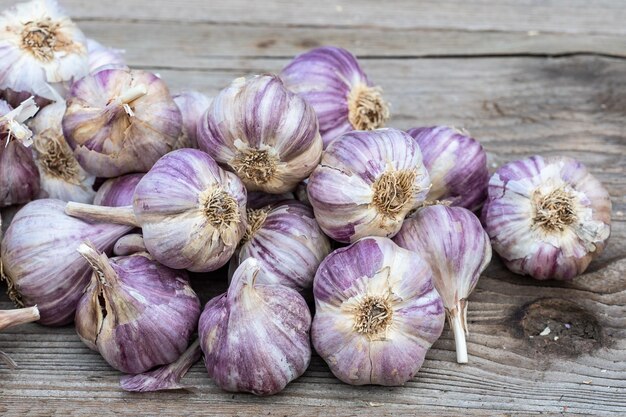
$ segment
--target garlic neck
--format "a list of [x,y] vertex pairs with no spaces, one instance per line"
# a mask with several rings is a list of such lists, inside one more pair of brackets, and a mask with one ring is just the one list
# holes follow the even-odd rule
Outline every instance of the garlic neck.
[[452,329],[455,341],[455,345],[457,358],[457,362],[462,364],[468,362],[468,358],[466,338],[467,330],[467,299],[460,299],[452,309],[446,309],[446,314],[450,328]]
[[129,104],[134,101],[147,94],[148,91],[146,85],[140,84],[127,89],[118,97],[118,101],[122,104]]
[[35,306],[32,307],[20,308],[12,310],[0,310],[0,330],[10,327],[35,321],[39,320],[40,316],[38,308]]
[[348,119],[355,130],[371,130],[383,127],[389,116],[389,108],[387,103],[383,100],[381,87],[373,87],[363,83],[359,83],[353,87],[348,96]]
[[109,287],[118,280],[118,276],[111,266],[108,258],[105,253],[100,253],[94,245],[90,241],[81,243],[77,250],[87,261],[92,268],[95,275],[98,280],[99,287]]

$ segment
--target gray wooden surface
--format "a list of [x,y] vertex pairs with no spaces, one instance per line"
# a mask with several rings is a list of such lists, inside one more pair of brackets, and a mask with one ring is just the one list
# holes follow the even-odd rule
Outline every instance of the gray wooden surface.
[[[72,416],[129,414],[174,416],[191,415],[507,415],[626,415],[626,24],[626,4],[620,0],[498,0],[359,1],[337,0],[252,2],[248,0],[141,1],[111,0],[104,2],[61,0],[87,34],[106,44],[125,49],[130,65],[158,72],[174,89],[195,88],[213,96],[235,76],[278,71],[292,55],[323,43],[347,47],[359,55],[370,78],[381,85],[392,104],[391,126],[402,128],[438,123],[467,128],[495,156],[495,163],[536,153],[569,155],[583,161],[608,188],[614,204],[612,238],[606,252],[590,266],[589,272],[569,283],[535,281],[508,273],[495,258],[470,298],[469,365],[456,364],[452,335],[446,328],[414,380],[401,387],[352,387],[335,380],[322,360],[315,356],[307,373],[271,399],[220,392],[198,363],[183,381],[191,387],[185,392],[130,394],[118,389],[119,374],[80,342],[71,327],[59,329],[30,325],[0,333],[0,347],[21,365],[15,372],[0,367],[0,415]],[[192,281],[205,301],[224,290],[226,283],[208,277]],[[537,336],[547,324],[554,332],[548,337]],[[12,307],[3,296],[0,308]],[[1,9],[13,2],[0,0]]]

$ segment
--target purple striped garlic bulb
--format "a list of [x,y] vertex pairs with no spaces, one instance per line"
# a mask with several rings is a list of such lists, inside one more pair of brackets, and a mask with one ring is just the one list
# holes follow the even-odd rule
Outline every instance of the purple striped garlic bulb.
[[182,117],[182,133],[177,148],[198,148],[198,142],[197,138],[198,126],[202,123],[203,117],[211,102],[211,98],[197,91],[187,90],[174,95],[173,98],[181,113]]
[[413,251],[425,259],[432,269],[434,285],[442,299],[449,325],[454,333],[458,363],[468,363],[465,335],[467,331],[467,299],[475,287],[480,275],[488,265],[491,259],[492,252],[489,238],[477,217],[469,210],[459,207],[448,207],[444,205],[435,205],[419,209],[415,215],[405,220],[401,230],[393,239],[400,247]]
[[135,173],[109,179],[102,184],[98,190],[93,201],[93,204],[102,206],[119,207],[131,205],[133,204],[133,199],[136,187],[145,174],[139,173]]
[[3,12],[0,17],[0,88],[19,101],[10,103],[16,107],[22,100],[34,95],[40,104],[63,99],[69,83],[87,74],[88,70],[88,55],[85,36],[60,7],[56,0],[35,0],[17,4]]
[[3,238],[0,254],[4,279],[7,281],[9,297],[20,306],[38,306],[41,315],[40,324],[54,326],[61,326],[72,322],[77,304],[89,282],[91,271],[87,262],[80,256],[76,250],[82,240],[89,239],[101,251],[110,251],[118,238],[129,232],[131,227],[113,224],[88,222],[68,216],[64,214],[65,202],[52,199],[43,199],[33,201],[24,206],[14,217]]
[[297,291],[282,285],[270,285],[258,283],[263,272],[260,263],[252,257],[241,264],[235,273],[227,293],[214,298],[208,302],[200,318],[198,332],[208,374],[221,389],[233,392],[250,392],[256,395],[272,395],[281,391],[290,382],[302,375],[308,367],[311,357],[309,333],[311,317],[307,304]]
[[429,174],[432,185],[427,197],[430,202],[440,201],[450,205],[463,207],[473,211],[478,210],[486,199],[489,177],[486,154],[479,142],[472,138],[466,133],[444,126],[435,126],[431,127],[414,128],[407,131],[417,142],[423,155],[423,162]]
[[125,51],[107,47],[93,39],[87,38],[86,42],[88,53],[88,59],[89,73],[93,74],[102,70],[109,69],[127,69],[128,67],[123,56]]
[[133,172],[147,172],[158,159],[173,149],[182,131],[182,116],[170,94],[165,82],[154,74],[138,70],[108,69],[86,76],[72,85],[67,101],[67,109],[63,118],[63,131],[79,162],[87,171],[99,177],[114,177]]
[[489,181],[488,196],[482,213],[485,229],[490,236],[493,247],[511,271],[539,279],[570,280],[585,271],[591,261],[603,251],[610,234],[611,212],[611,201],[608,192],[598,180],[589,173],[583,164],[569,157],[548,157],[534,156],[529,158],[508,163],[498,169]]
[[39,110],[32,97],[13,109],[4,101],[0,99],[0,207],[25,203],[37,197],[40,192],[40,180],[39,173],[32,154],[29,148],[32,144],[32,131],[23,123],[34,115]]
[[314,109],[318,117],[321,136],[325,147],[334,139],[352,130],[371,130],[383,127],[389,116],[389,106],[382,97],[382,89],[370,82],[353,54],[343,48],[333,47],[320,47],[299,55],[281,71],[280,76],[287,87],[305,99]]
[[278,284],[285,285],[300,291],[312,287],[314,277],[319,264],[331,252],[330,241],[322,231],[316,221],[311,208],[295,200],[281,202],[261,208],[247,210],[247,227],[246,232],[235,255],[231,260],[231,271],[248,258],[256,258],[261,268],[262,272],[258,277],[256,282],[260,284]]
[[173,269],[187,269],[194,272],[210,272],[226,264],[233,254],[246,229],[246,191],[244,185],[235,174],[225,171],[206,153],[195,149],[179,149],[164,156],[143,177],[136,186],[132,206],[108,207],[75,203],[68,203],[66,213],[80,218],[125,224],[142,228],[145,245],[150,254],[160,263]]
[[75,320],[77,334],[88,347],[99,352],[112,367],[126,373],[141,373],[159,365],[168,364],[178,359],[185,351],[196,328],[200,312],[200,301],[190,285],[185,271],[175,271],[160,264],[144,253],[110,259],[88,242],[80,244],[77,250],[92,267],[91,282],[78,304]]
[[431,270],[427,262],[414,253],[399,247],[388,238],[368,236],[347,247],[335,250],[321,264],[316,275],[313,288],[316,308],[312,328],[312,340],[316,351],[326,361],[334,375],[345,383],[356,385],[373,384],[390,386],[401,385],[411,379],[421,367],[427,351],[440,336],[444,323],[444,308],[440,297],[433,285]]
[[335,240],[348,243],[367,236],[380,236],[391,237],[398,232],[406,215],[425,201],[430,185],[429,175],[423,164],[419,145],[407,134],[397,129],[380,129],[373,131],[356,131],[345,134],[336,140],[324,151],[320,165],[311,174],[307,188],[309,200],[314,210],[316,219],[325,233]]
[[278,77],[271,75],[262,75],[247,79],[241,78],[236,79],[213,100],[198,128],[198,146],[210,155],[221,165],[236,173],[242,180],[249,191],[262,191],[274,194],[278,194],[293,190],[299,182],[308,176],[318,164],[322,150],[322,142],[318,129],[317,119],[313,108],[298,96],[288,91]]

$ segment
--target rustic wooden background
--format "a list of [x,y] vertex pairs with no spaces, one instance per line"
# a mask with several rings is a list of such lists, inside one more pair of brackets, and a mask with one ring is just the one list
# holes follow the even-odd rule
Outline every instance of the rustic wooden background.
[[[495,156],[494,163],[536,154],[568,155],[583,161],[607,187],[613,199],[613,232],[607,251],[591,265],[587,273],[571,282],[539,282],[508,273],[495,258],[470,299],[469,365],[457,365],[451,333],[446,329],[431,351],[417,377],[403,387],[352,387],[335,380],[320,357],[314,357],[309,371],[280,394],[270,398],[220,392],[199,363],[183,381],[191,387],[187,392],[128,394],[118,388],[119,374],[80,342],[71,327],[59,329],[28,325],[0,334],[0,347],[21,365],[15,372],[0,367],[0,415],[115,415],[125,413],[171,416],[219,414],[251,415],[530,415],[539,414],[626,415],[626,40],[626,4],[620,0],[424,0],[365,1],[335,0],[254,2],[249,0],[128,1],[60,0],[87,34],[106,44],[125,49],[129,65],[157,72],[175,89],[192,88],[214,95],[236,76],[277,71],[295,54],[319,45],[335,44],[356,52],[370,78],[381,85],[392,104],[391,126],[402,128],[439,123],[467,128]],[[204,301],[225,289],[225,282],[209,278],[193,280]],[[538,335],[547,325],[553,330],[549,336]],[[12,307],[3,296],[0,308]],[[1,9],[14,2],[0,0]]]

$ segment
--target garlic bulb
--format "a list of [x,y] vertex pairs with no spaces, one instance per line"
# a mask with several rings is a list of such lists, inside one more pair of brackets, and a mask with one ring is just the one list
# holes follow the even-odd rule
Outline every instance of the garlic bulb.
[[584,272],[591,261],[603,251],[610,234],[611,201],[608,193],[599,181],[589,173],[583,164],[571,158],[534,156],[529,158],[508,163],[498,169],[489,181],[488,198],[482,213],[485,229],[489,235],[494,249],[503,259],[508,268],[516,273],[529,275],[537,279],[552,279],[569,280]]
[[146,392],[181,389],[186,388],[179,383],[191,366],[200,360],[202,353],[200,346],[199,340],[196,340],[176,361],[145,373],[133,375],[125,375],[120,380],[120,385],[125,391],[136,392]]
[[135,190],[133,206],[119,207],[92,206],[76,203],[68,203],[66,210],[68,214],[90,220],[109,221],[141,227],[146,247],[152,256],[160,263],[174,269],[186,269],[196,272],[206,272],[215,270],[226,264],[234,252],[246,229],[246,189],[235,174],[223,170],[206,153],[193,149],[179,149],[162,157],[141,180]]
[[2,272],[7,282],[9,296],[17,305],[32,306],[37,305],[41,315],[40,324],[56,326],[64,325],[72,322],[76,305],[89,281],[91,273],[88,263],[75,251],[82,239],[90,239],[99,250],[107,251],[111,249],[118,238],[130,231],[131,227],[119,225],[87,222],[64,215],[65,202],[52,199],[34,200],[24,206],[15,216],[4,236],[1,247]]
[[145,174],[140,173],[138,174],[129,174],[115,178],[111,178],[104,182],[98,190],[93,201],[93,204],[102,206],[119,207],[132,205],[135,191],[137,185],[144,175]]
[[238,250],[231,260],[231,270],[249,258],[255,258],[258,262],[262,271],[256,282],[260,284],[278,284],[285,285],[300,291],[307,288],[311,288],[316,271],[320,263],[331,250],[330,243],[316,222],[311,208],[294,200],[277,203],[273,205],[258,209],[247,209],[248,219],[246,233]]
[[270,75],[254,76],[247,80],[243,78],[236,79],[213,100],[198,128],[198,139],[199,147],[210,155],[219,163],[226,166],[240,177],[249,191],[260,191],[277,194],[292,190],[301,180],[307,177],[319,162],[322,149],[322,144],[314,111],[304,100],[287,90],[278,77]]
[[442,205],[435,205],[419,209],[413,217],[406,219],[400,231],[393,239],[399,246],[417,253],[428,262],[433,272],[435,287],[442,299],[450,327],[454,333],[458,363],[467,363],[468,359],[465,337],[467,330],[467,298],[475,287],[480,275],[489,264],[492,252],[488,237],[477,217],[462,207],[449,207]]
[[427,351],[440,335],[444,324],[444,308],[440,297],[433,285],[431,268],[421,257],[394,244],[390,239],[378,237],[367,237],[345,248],[337,249],[324,260],[317,271],[313,287],[316,310],[311,332],[314,348],[327,363],[335,376],[344,382],[354,385],[372,384],[392,386],[404,384],[416,374],[423,362]]
[[310,176],[307,189],[309,200],[315,212],[315,217],[326,234],[339,242],[353,242],[364,236],[393,236],[398,232],[406,215],[421,204],[427,196],[430,183],[429,176],[422,162],[422,155],[416,142],[404,132],[394,129],[381,129],[369,132],[350,132],[333,141],[323,154],[321,163]]
[[83,34],[59,6],[55,0],[35,0],[18,4],[4,11],[0,16],[0,80],[0,89],[16,93],[16,98],[24,98],[32,95],[53,101],[62,100],[68,83],[87,74],[88,69],[86,39]]
[[125,51],[107,47],[93,39],[87,38],[86,40],[86,44],[88,52],[88,67],[91,74],[107,69],[126,69],[128,68],[125,62],[123,55]]
[[36,197],[40,192],[39,175],[31,152],[28,148],[32,143],[32,132],[23,123],[37,112],[38,108],[35,104],[33,98],[30,98],[13,110],[5,101],[0,100],[0,148],[0,207],[25,203]]
[[442,201],[455,206],[460,206],[473,211],[478,210],[486,199],[489,177],[486,154],[480,143],[465,133],[445,126],[435,126],[431,127],[416,128],[406,131],[417,141],[423,156],[423,162],[429,174],[432,185],[427,197],[430,202]]
[[148,72],[136,70],[108,69],[89,75],[74,83],[68,95],[66,112],[63,118],[63,131],[79,162],[87,171],[99,177],[114,177],[133,172],[147,172],[160,157],[172,150],[181,133],[182,118],[179,110],[170,95],[166,84],[155,75]]
[[250,392],[257,395],[270,395],[278,393],[290,382],[304,373],[309,364],[311,356],[309,333],[311,322],[310,312],[303,298],[293,289],[280,285],[263,285],[256,282],[258,276],[262,274],[261,267],[253,257],[240,264],[226,293],[214,298],[208,302],[200,318],[198,332],[208,374],[221,389],[233,392]]
[[190,339],[196,328],[200,312],[200,301],[189,284],[186,272],[173,270],[161,265],[149,257],[140,254],[110,259],[89,243],[81,243],[77,251],[88,261],[93,270],[90,284],[77,306],[75,321],[77,334],[87,346],[99,352],[112,367],[126,373],[142,373],[156,366],[174,362],[185,351]]
[[41,179],[41,189],[40,196],[44,198],[52,198],[67,201],[73,201],[85,203],[91,203],[95,195],[93,188],[95,176],[88,174],[78,163],[71,149],[64,138],[61,123],[66,108],[64,102],[58,102],[49,105],[40,110],[30,124],[34,133],[33,140],[33,147],[35,155],[35,160]]
[[202,118],[211,103],[211,99],[202,93],[195,91],[183,91],[173,96],[174,101],[180,110],[182,117],[182,134],[177,148],[198,148],[198,143],[197,137],[198,127],[202,123]]
[[361,68],[355,56],[345,49],[336,47],[320,47],[299,55],[283,69],[280,75],[287,87],[305,99],[314,109],[318,118],[320,131],[325,147],[334,139],[353,130],[371,130],[383,127],[389,116],[389,105],[383,100],[381,87],[373,86]]

